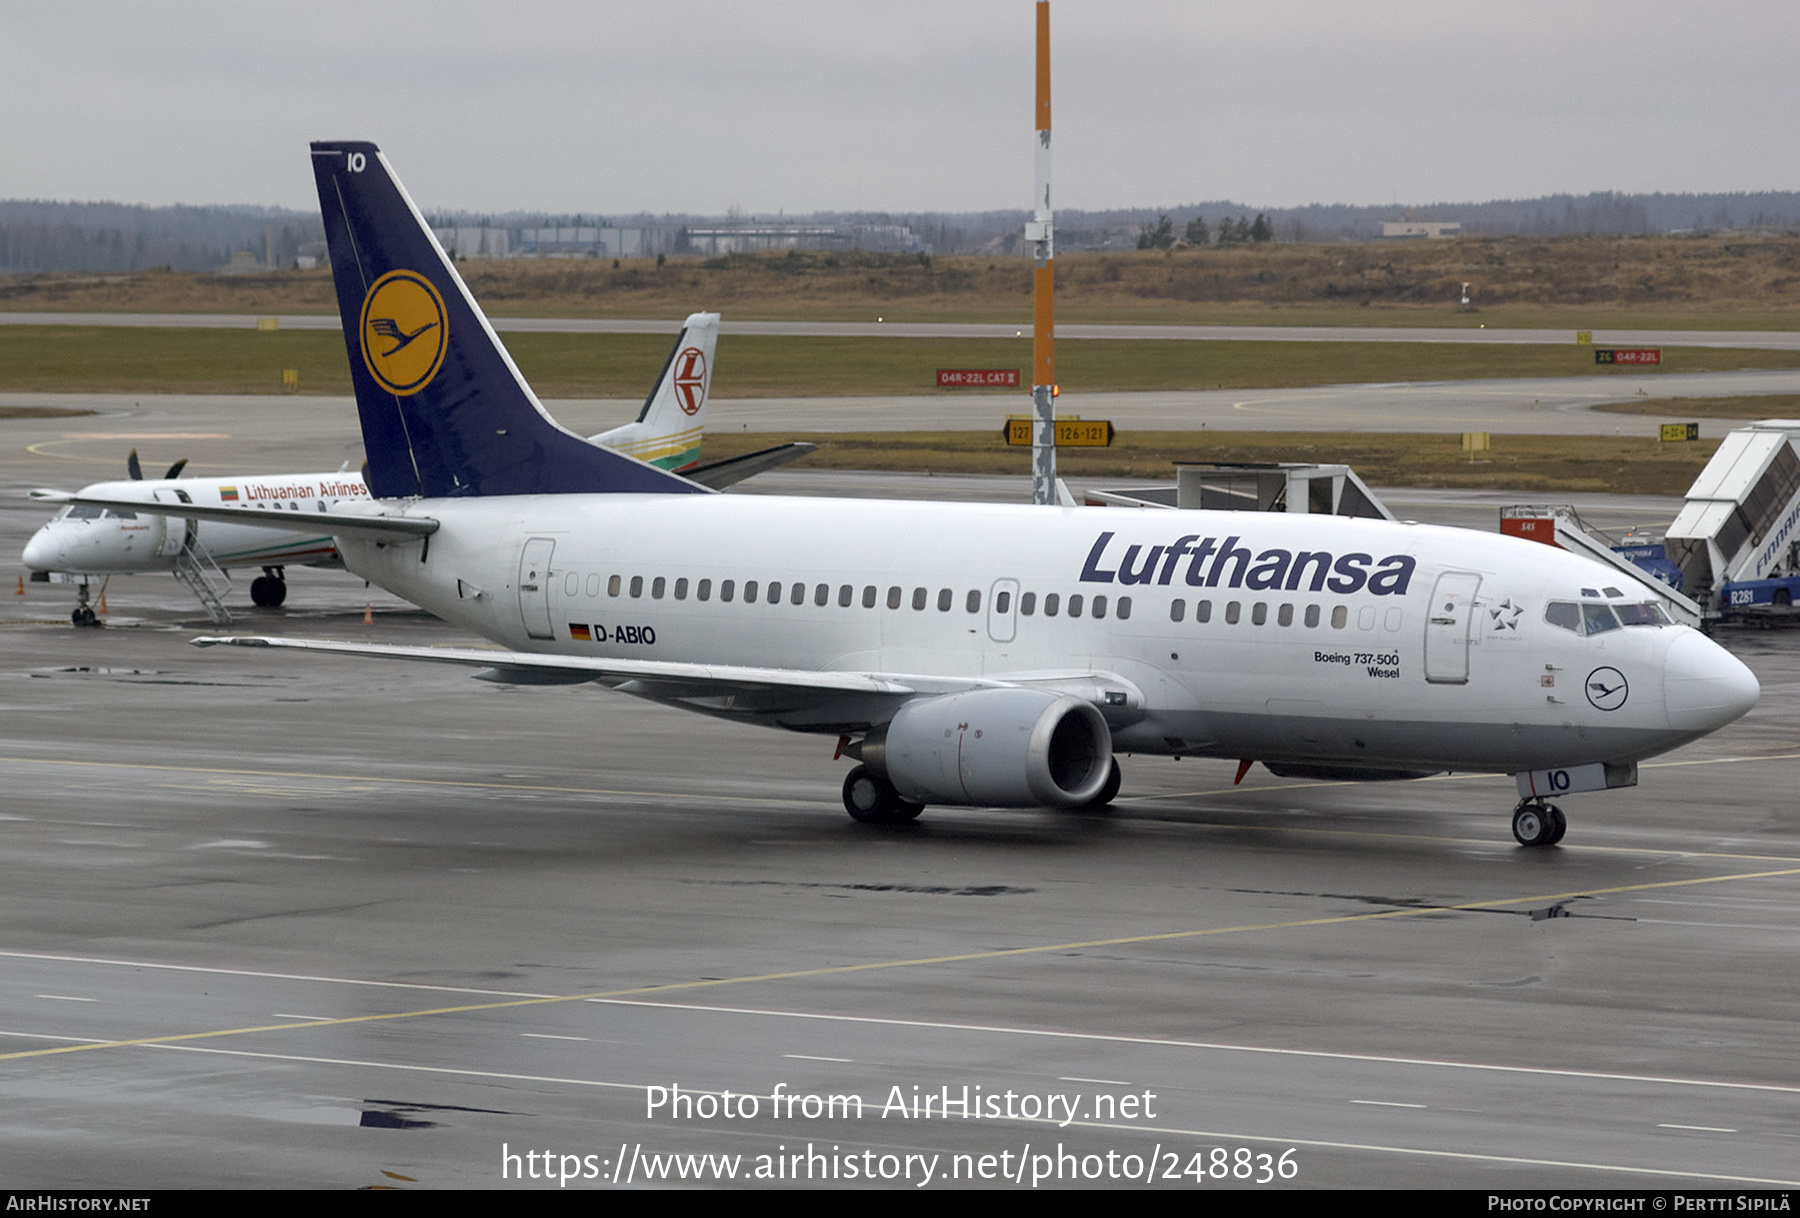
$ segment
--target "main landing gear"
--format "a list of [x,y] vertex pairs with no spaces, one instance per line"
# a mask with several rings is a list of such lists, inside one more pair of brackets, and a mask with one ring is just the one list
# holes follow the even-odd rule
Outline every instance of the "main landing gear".
[[274,608],[284,604],[287,592],[283,567],[263,567],[263,575],[252,581],[250,588],[250,595],[253,602],[257,607]]
[[897,824],[913,821],[924,811],[924,805],[904,801],[890,783],[879,777],[862,764],[849,771],[843,787],[843,802],[850,816],[859,823],[880,824]]
[[1566,817],[1556,805],[1537,799],[1525,799],[1514,810],[1512,828],[1515,838],[1523,847],[1554,846],[1562,840],[1567,828]]

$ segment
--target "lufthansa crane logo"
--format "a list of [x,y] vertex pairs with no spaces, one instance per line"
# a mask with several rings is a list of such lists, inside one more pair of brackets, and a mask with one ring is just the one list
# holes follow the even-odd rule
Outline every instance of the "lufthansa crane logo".
[[394,270],[379,278],[366,294],[361,320],[361,341],[365,364],[371,376],[387,391],[403,397],[424,389],[439,371],[447,348],[447,317],[442,297],[428,279],[413,270]]
[[696,347],[690,347],[681,351],[677,357],[672,381],[681,411],[690,416],[697,414],[705,402],[707,390],[706,362],[702,351]]
[[1617,710],[1625,704],[1628,696],[1628,684],[1625,677],[1618,669],[1611,667],[1600,667],[1590,673],[1586,680],[1586,697],[1595,708],[1604,711]]

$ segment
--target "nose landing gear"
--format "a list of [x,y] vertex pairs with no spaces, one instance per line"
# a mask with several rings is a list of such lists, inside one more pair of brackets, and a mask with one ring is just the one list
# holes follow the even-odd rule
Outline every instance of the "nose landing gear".
[[1559,807],[1539,799],[1527,799],[1520,802],[1513,814],[1512,830],[1516,840],[1525,847],[1552,846],[1561,841],[1567,829],[1566,818]]
[[71,616],[72,625],[78,628],[97,628],[102,625],[89,602],[90,591],[88,583],[84,582],[78,586],[78,603]]

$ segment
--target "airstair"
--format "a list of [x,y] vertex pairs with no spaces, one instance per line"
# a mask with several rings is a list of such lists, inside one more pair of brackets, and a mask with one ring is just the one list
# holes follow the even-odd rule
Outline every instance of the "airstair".
[[1663,540],[1668,560],[1682,571],[1682,589],[1712,610],[1718,610],[1723,585],[1765,579],[1784,569],[1791,574],[1794,566],[1793,543],[1800,539],[1800,459],[1795,446],[1800,437],[1800,420],[1769,419],[1731,431],[1687,493],[1687,502]]
[[195,545],[190,534],[175,559],[174,574],[193,594],[203,607],[211,621],[217,625],[229,625],[233,618],[221,597],[231,589],[230,578],[217,565],[208,551]]

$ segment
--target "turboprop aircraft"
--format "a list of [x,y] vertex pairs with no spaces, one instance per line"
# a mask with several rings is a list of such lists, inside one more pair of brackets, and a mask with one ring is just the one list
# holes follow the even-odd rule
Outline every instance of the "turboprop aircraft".
[[[337,503],[365,500],[370,496],[362,474],[345,468],[333,473],[232,476],[224,478],[178,478],[186,461],[178,462],[162,479],[144,480],[135,449],[127,460],[131,481],[96,483],[76,494],[38,489],[32,497],[54,503],[84,498],[208,505],[235,509],[228,520],[156,516],[123,507],[111,509],[72,504],[36,532],[25,548],[22,561],[37,579],[57,572],[79,580],[78,603],[71,617],[77,627],[99,623],[89,600],[89,580],[114,575],[169,571],[193,592],[215,622],[228,623],[231,615],[223,603],[231,568],[262,568],[248,589],[254,605],[276,607],[286,599],[285,566],[343,567],[329,531],[272,525],[264,511],[319,512]],[[703,312],[688,316],[636,420],[589,438],[592,443],[616,449],[717,489],[813,451],[812,443],[789,443],[702,465],[697,461],[721,315]],[[413,340],[383,331],[373,332],[397,353]]]
[[[335,536],[347,568],[496,643],[504,650],[425,648],[286,638],[222,637],[195,641],[476,666],[478,678],[525,685],[586,683],[744,723],[818,734],[857,762],[844,781],[844,806],[858,821],[906,821],[931,804],[1092,809],[1119,790],[1118,752],[1229,758],[1285,776],[1383,780],[1462,770],[1516,775],[1515,837],[1525,846],[1553,845],[1567,825],[1551,796],[1634,785],[1639,762],[1720,728],[1752,708],[1760,690],[1750,670],[1702,634],[1671,622],[1655,602],[1611,588],[1595,563],[1512,537],[1367,519],[1251,513],[723,496],[558,427],[532,393],[381,153],[372,143],[314,143],[312,153],[365,442],[372,501],[331,505],[316,523]],[[400,351],[379,338],[390,326],[428,336]]]

